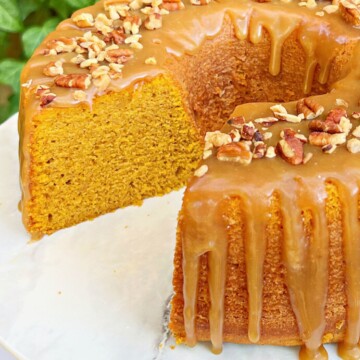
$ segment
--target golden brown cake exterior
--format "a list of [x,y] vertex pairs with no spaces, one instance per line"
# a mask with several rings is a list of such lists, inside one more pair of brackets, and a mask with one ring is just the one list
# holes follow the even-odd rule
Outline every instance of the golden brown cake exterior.
[[[346,42],[340,37],[330,37],[331,58],[312,58],[312,48],[300,43],[312,37],[311,32],[322,26],[322,20],[311,11],[293,4],[258,4],[248,1],[226,0],[198,7],[187,2],[153,4],[139,10],[136,0],[126,5],[122,1],[106,0],[74,14],[72,18],[59,25],[58,29],[47,37],[27,65],[22,75],[22,94],[19,121],[23,221],[28,231],[36,238],[130,204],[140,204],[144,198],[165,193],[183,185],[197,165],[202,153],[202,136],[206,131],[219,129],[236,104],[252,101],[289,101],[311,94],[326,93],[330,85],[349,71],[348,62],[353,52],[358,33],[349,27]],[[339,19],[324,27],[336,33],[345,27]],[[281,24],[272,24],[273,10],[278,13]],[[305,25],[309,15],[314,27],[308,29]]]

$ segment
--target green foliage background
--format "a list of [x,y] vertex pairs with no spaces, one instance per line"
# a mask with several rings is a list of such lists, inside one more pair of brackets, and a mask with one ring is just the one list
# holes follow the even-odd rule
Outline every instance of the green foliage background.
[[18,111],[20,85],[19,78],[22,69],[27,60],[45,36],[55,28],[59,22],[69,17],[77,9],[91,5],[97,0],[0,0],[0,124],[6,120],[9,116]]

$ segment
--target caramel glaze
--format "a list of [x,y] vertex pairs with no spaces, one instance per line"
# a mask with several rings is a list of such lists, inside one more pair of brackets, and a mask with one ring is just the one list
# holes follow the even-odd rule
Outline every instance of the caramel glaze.
[[[271,3],[261,4],[243,0],[222,0],[211,3],[207,6],[193,6],[186,0],[185,10],[172,12],[164,17],[162,28],[155,31],[141,30],[143,50],[135,50],[134,58],[126,64],[123,70],[123,78],[112,81],[107,91],[120,91],[126,88],[133,89],[140,82],[159,75],[169,73],[168,62],[184,55],[194,53],[205,39],[215,37],[220,31],[225,16],[230,16],[239,39],[247,39],[255,44],[261,41],[264,29],[270,34],[272,41],[269,72],[275,76],[281,71],[281,55],[283,42],[295,30],[307,56],[307,69],[304,81],[304,93],[310,92],[314,77],[315,68],[319,66],[320,70],[318,81],[325,84],[328,79],[330,64],[342,44],[359,41],[360,32],[347,24],[337,15],[327,15],[323,19],[315,15],[315,11],[300,7],[295,3],[285,3],[275,0]],[[87,71],[69,62],[75,53],[47,56],[41,55],[48,41],[62,37],[70,37],[81,36],[84,32],[95,29],[79,29],[71,19],[61,22],[56,31],[48,36],[36,51],[24,69],[21,79],[22,84],[27,83],[31,85],[22,88],[22,104],[20,108],[19,123],[22,200],[23,223],[28,223],[28,216],[25,204],[31,199],[30,186],[30,167],[31,159],[29,151],[31,136],[33,132],[32,118],[41,111],[33,89],[40,84],[49,85],[57,97],[49,106],[54,107],[66,107],[80,105],[72,96],[74,91],[54,86],[53,79],[43,75],[43,69],[49,62],[61,59],[67,60],[64,65],[65,73],[80,73]],[[88,12],[95,15],[104,11],[103,1],[99,1],[96,5],[79,11],[76,15],[82,12]],[[93,99],[102,94],[92,85],[87,91],[87,102],[83,103],[91,107]],[[157,65],[151,66],[144,64],[147,57],[156,57]]]
[[[325,188],[326,181],[334,183],[338,188],[342,204],[343,220],[343,247],[346,271],[347,321],[345,338],[338,348],[339,355],[344,359],[360,359],[360,352],[358,346],[360,331],[360,228],[358,217],[358,209],[360,176],[359,155],[350,154],[344,146],[339,147],[336,152],[328,156],[323,154],[321,148],[305,145],[305,152],[312,152],[314,156],[306,165],[292,166],[279,157],[254,161],[248,166],[219,161],[213,156],[203,162],[210,168],[204,177],[191,179],[185,194],[183,208],[185,221],[183,228],[184,316],[188,344],[196,343],[194,324],[194,310],[196,291],[197,264],[201,255],[209,251],[210,258],[216,256],[219,263],[209,262],[209,274],[216,272],[216,280],[210,275],[209,284],[213,298],[215,293],[216,303],[212,303],[209,316],[211,337],[215,353],[221,348],[222,336],[221,329],[224,316],[223,311],[224,283],[226,274],[223,264],[226,260],[226,225],[221,208],[227,199],[236,196],[242,198],[244,219],[246,226],[246,242],[245,246],[249,313],[248,336],[250,341],[256,343],[261,337],[260,321],[262,314],[262,291],[264,256],[266,249],[265,229],[271,197],[276,193],[280,199],[283,222],[283,262],[287,271],[286,281],[293,310],[297,320],[300,337],[304,344],[300,352],[300,359],[327,359],[327,352],[322,346],[325,324],[325,308],[327,293],[329,245],[325,204],[327,194]],[[348,100],[350,105],[348,112],[359,111],[357,85],[360,78],[360,71],[354,69],[345,79],[335,84],[330,94],[313,97],[329,111],[335,107],[335,99],[340,97]],[[243,104],[236,109],[234,116],[244,115],[247,120],[271,115],[270,103]],[[305,235],[302,212],[309,210],[312,215],[312,235],[310,241]],[[278,123],[270,128],[273,136],[269,143],[275,145],[282,129],[289,127],[288,123]],[[289,125],[307,136],[309,132],[307,120],[297,124]],[[284,105],[290,113],[295,113],[295,102]],[[227,124],[222,131],[229,132]],[[189,280],[194,283],[187,287]],[[353,122],[356,127],[358,120]]]

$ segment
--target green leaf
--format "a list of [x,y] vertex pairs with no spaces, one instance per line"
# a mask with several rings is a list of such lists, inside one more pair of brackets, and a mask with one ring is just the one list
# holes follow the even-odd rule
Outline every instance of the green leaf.
[[55,11],[61,18],[62,19],[68,19],[74,10],[70,5],[65,2],[62,3],[60,7],[59,5],[59,1],[57,0],[50,0],[49,5],[49,7]]
[[17,94],[9,97],[8,102],[4,105],[0,106],[0,124],[4,122],[6,120],[12,115],[17,112],[18,112],[19,106],[19,95]]
[[22,29],[22,24],[20,20],[20,16],[18,7],[16,3],[14,1],[10,0],[0,0],[0,29],[10,32],[14,32],[21,31]]
[[73,7],[78,9],[81,8],[89,6],[95,3],[95,1],[93,0],[65,0],[67,4],[68,4]]
[[42,25],[44,26],[34,26],[27,29],[22,35],[22,40],[24,52],[26,57],[30,57],[38,46],[39,46],[41,42],[50,32],[54,30],[59,22],[59,18],[51,18]]
[[19,94],[20,92],[20,75],[23,67],[25,63],[22,61],[11,59],[6,59],[1,61],[0,62],[0,83],[2,83],[11,86],[14,94]]
[[9,39],[9,34],[3,31],[0,31],[0,59],[6,58],[8,53]]
[[22,20],[25,20],[28,16],[30,14],[43,6],[40,5],[42,5],[40,1],[34,0],[18,0],[18,5],[20,10],[21,9],[20,13]]

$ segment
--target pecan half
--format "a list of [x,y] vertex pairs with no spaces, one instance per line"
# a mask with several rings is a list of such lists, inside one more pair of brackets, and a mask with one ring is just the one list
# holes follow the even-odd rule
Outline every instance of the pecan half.
[[303,163],[304,157],[304,144],[298,139],[294,136],[284,136],[286,137],[278,142],[276,149],[276,151],[284,160],[293,165],[298,165]]
[[339,133],[343,132],[340,126],[340,125],[335,123],[331,121],[313,120],[309,123],[309,128],[311,131],[320,132],[324,132],[332,134]]
[[253,154],[252,154],[247,145],[241,142],[237,142],[235,143],[231,143],[221,146],[218,150],[217,155],[217,159],[221,161],[237,162],[243,165],[248,165],[251,163]]
[[321,115],[324,111],[324,107],[316,102],[316,101],[310,98],[303,98],[298,101],[296,107],[298,116],[300,114],[304,114],[305,119],[310,120],[311,120]]
[[58,76],[55,80],[55,84],[60,87],[71,88],[77,88],[83,90],[88,89],[91,83],[91,75],[85,74],[70,74],[68,75],[62,75]]
[[344,133],[333,134],[322,132],[311,132],[309,136],[309,142],[311,145],[324,147],[323,146],[331,144],[332,145],[337,145],[344,144],[346,141],[346,134]]

